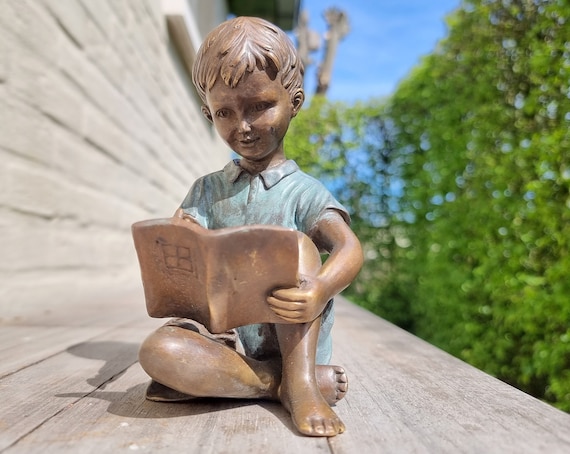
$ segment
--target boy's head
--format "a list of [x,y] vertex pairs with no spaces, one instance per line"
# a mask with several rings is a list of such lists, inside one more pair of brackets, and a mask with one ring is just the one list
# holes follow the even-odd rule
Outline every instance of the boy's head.
[[252,17],[237,17],[221,24],[208,34],[198,52],[193,68],[192,75],[193,81],[204,104],[207,105],[206,94],[214,85],[219,77],[229,87],[235,88],[246,72],[253,72],[255,68],[265,71],[273,77],[278,77],[286,90],[294,97],[302,89],[304,68],[302,63],[291,41],[281,29],[263,19]]

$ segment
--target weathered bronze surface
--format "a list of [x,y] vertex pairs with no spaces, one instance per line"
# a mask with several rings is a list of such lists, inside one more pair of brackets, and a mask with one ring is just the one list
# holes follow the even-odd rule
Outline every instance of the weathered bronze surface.
[[[241,159],[229,163],[223,170],[198,178],[172,219],[140,222],[133,227],[149,315],[157,317],[177,317],[149,335],[140,348],[139,362],[152,379],[146,398],[157,401],[183,401],[198,397],[252,398],[279,400],[290,413],[294,425],[301,434],[312,436],[334,436],[344,431],[344,425],[331,407],[347,393],[347,379],[343,367],[328,365],[332,347],[333,297],[349,285],[362,266],[362,250],[349,225],[349,215],[322,184],[302,172],[294,162],[285,158],[283,140],[289,125],[302,106],[305,98],[302,86],[303,66],[291,42],[282,30],[259,18],[237,17],[218,26],[206,38],[197,55],[192,77],[203,103],[202,111],[221,137]],[[322,265],[319,252],[330,254]]]

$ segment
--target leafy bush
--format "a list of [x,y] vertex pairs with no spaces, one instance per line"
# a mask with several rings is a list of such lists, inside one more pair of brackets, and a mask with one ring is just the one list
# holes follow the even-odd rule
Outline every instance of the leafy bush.
[[570,411],[570,259],[568,255],[570,243],[570,27],[566,22],[570,9],[563,1],[468,1],[449,19],[449,36],[401,85],[390,102],[389,114],[399,130],[397,148],[411,150],[402,171],[406,182],[405,208],[415,220],[406,227],[414,253],[406,266],[416,283],[413,299],[409,301],[417,334],[507,382]]
[[367,260],[362,273],[347,293],[356,302],[480,368],[564,410],[570,411],[570,26],[570,7],[567,2],[551,0],[468,0],[448,18],[449,36],[409,75],[389,100],[349,106],[316,98],[292,125],[286,151],[306,168],[321,177],[351,212],[354,228],[364,245]]

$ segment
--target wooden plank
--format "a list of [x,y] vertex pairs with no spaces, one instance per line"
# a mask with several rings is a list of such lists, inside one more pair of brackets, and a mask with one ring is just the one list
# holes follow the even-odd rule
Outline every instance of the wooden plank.
[[[5,319],[0,318],[0,326],[26,326],[32,329],[39,327],[57,327],[61,326],[76,327],[112,327],[134,321],[148,318],[146,311],[142,283],[134,283],[135,288],[119,295],[115,294],[111,298],[103,289],[99,292],[47,303],[41,300],[31,302],[29,306],[18,308],[18,316]],[[3,314],[4,303],[0,300],[0,314]]]
[[[0,380],[0,451],[8,453],[77,453],[135,451],[159,453],[185,450],[190,453],[239,452],[328,452],[339,453],[370,452],[403,453],[570,453],[570,415],[561,412],[483,373],[365,311],[339,298],[335,331],[335,363],[345,366],[349,374],[350,390],[347,397],[337,405],[336,410],[347,426],[347,433],[330,439],[300,437],[292,428],[288,414],[277,403],[227,400],[201,400],[189,403],[170,404],[149,402],[143,398],[148,379],[135,360],[141,340],[163,321],[146,317],[142,300],[130,306],[130,319],[125,313],[125,306],[114,310],[107,304],[106,323],[100,318],[98,324],[109,327],[96,337],[75,345]],[[74,324],[78,338],[89,337]],[[40,338],[48,339],[52,325]]]
[[144,391],[149,380],[137,363],[119,379],[100,390],[96,390],[44,423],[40,428],[22,439],[16,445],[5,451],[10,454],[51,453],[99,453],[129,451],[152,452],[221,453],[268,452],[277,454],[295,452],[329,452],[326,439],[301,437],[294,432],[288,414],[279,404],[239,400],[198,400],[194,402],[172,404],[151,402],[144,399]]
[[43,328],[24,326],[3,326],[0,332],[0,377],[8,375],[60,352],[73,345],[93,337],[101,332],[101,328],[41,327]]
[[[149,323],[141,322],[139,326],[128,328],[118,328],[97,338],[70,348],[33,366],[4,378],[0,383],[0,399],[3,403],[0,421],[0,449],[7,453],[113,452],[123,449],[143,449],[148,452],[156,452],[174,446],[184,446],[187,452],[235,452],[261,449],[278,453],[294,450],[328,451],[326,439],[300,437],[293,428],[287,413],[278,403],[229,400],[203,400],[186,404],[168,404],[151,402],[144,400],[144,392],[149,380],[138,364],[129,368],[125,375],[121,372],[136,360],[138,345],[150,330]],[[157,321],[149,319],[152,325]]]
[[502,453],[570,453],[570,416],[476,369],[363,310],[358,307],[339,301],[334,333],[335,345],[335,361],[346,367],[349,378],[349,392],[345,400],[339,403],[337,411],[347,426],[347,432],[331,440],[332,451],[336,453],[372,452],[393,453]]
[[8,447],[35,430],[55,415],[78,402],[82,397],[116,379],[131,365],[137,361],[138,348],[147,331],[136,328],[120,328],[101,337],[78,344],[25,369],[5,377],[0,382],[0,402],[2,402],[0,416],[0,450]]
[[119,302],[113,300],[105,301],[95,301],[91,304],[75,304],[71,307],[59,310],[42,317],[37,317],[34,310],[30,308],[29,313],[20,318],[17,322],[0,323],[0,377],[13,373],[23,368],[63,351],[72,346],[86,341],[119,326],[132,327],[137,326],[149,332],[164,322],[159,319],[152,319],[146,315],[145,303],[142,294],[135,293]]

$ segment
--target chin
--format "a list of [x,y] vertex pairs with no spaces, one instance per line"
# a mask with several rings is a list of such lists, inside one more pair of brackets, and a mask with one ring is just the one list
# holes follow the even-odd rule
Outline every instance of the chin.
[[252,161],[256,162],[265,160],[270,156],[268,155],[261,155],[257,153],[255,153],[250,150],[242,150],[244,149],[235,152],[243,158]]

